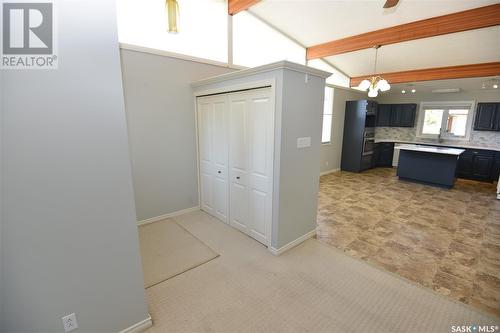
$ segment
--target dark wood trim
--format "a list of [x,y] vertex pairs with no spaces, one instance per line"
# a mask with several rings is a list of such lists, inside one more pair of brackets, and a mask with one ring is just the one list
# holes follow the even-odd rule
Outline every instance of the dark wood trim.
[[[500,74],[500,62],[494,62],[490,63],[474,64],[435,68],[412,70],[407,71],[384,73],[376,74],[386,79],[390,84],[423,81],[436,80],[453,79],[475,77],[495,76]],[[359,76],[350,78],[350,87],[357,87],[361,81],[371,76],[371,74],[369,75]]]
[[500,3],[492,5],[417,21],[374,31],[361,34],[313,46],[307,48],[307,58],[308,60],[370,48],[376,45],[385,45],[418,39],[436,36],[470,30],[500,25]]

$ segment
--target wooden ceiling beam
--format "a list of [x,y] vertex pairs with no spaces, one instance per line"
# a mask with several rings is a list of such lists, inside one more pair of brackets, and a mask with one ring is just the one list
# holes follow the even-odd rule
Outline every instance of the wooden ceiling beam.
[[[383,73],[375,74],[382,77],[391,84],[412,82],[436,80],[455,79],[464,78],[493,76],[500,75],[500,62],[492,62],[490,63],[474,64],[455,66],[434,68],[413,70],[397,72]],[[350,80],[350,87],[357,87],[361,81],[371,76],[371,74],[363,76],[353,77]]]
[[228,3],[228,13],[229,15],[233,15],[241,11],[246,10],[252,6],[260,1],[261,0],[229,0]]
[[493,26],[500,25],[500,3],[492,5],[486,6],[464,11],[431,18],[408,23],[361,34],[313,46],[307,48],[307,58],[308,60],[365,49],[370,48],[376,45],[385,45],[418,39],[482,28]]

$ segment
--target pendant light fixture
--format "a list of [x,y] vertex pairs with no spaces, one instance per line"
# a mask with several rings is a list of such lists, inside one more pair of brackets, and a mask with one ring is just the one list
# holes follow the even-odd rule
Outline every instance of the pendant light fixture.
[[165,9],[168,21],[168,32],[171,33],[176,33],[178,32],[178,28],[177,24],[179,16],[179,7],[177,1],[178,0],[165,0]]
[[368,90],[368,97],[377,97],[379,89],[382,92],[390,90],[390,84],[384,79],[376,74],[378,53],[378,49],[381,47],[379,45],[374,46],[375,50],[374,73],[370,78],[362,81],[361,82],[358,87],[361,90]]

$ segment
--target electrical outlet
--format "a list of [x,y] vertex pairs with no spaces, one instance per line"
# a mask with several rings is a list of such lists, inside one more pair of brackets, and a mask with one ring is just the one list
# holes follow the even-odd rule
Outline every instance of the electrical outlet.
[[62,320],[65,332],[70,332],[78,328],[78,326],[75,313],[73,313],[71,314],[66,316],[62,318]]

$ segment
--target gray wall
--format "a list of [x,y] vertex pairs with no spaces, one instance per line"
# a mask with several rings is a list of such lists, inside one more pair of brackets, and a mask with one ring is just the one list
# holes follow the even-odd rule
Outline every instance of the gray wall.
[[61,317],[75,311],[80,328],[77,332],[118,332],[148,317],[140,261],[131,174],[116,28],[114,1],[79,1],[58,1],[59,70],[8,70],[3,73],[2,174],[3,207],[2,212],[2,295],[1,332],[63,332]]
[[[277,240],[273,247],[279,248],[316,229],[317,202],[319,187],[319,167],[321,143],[321,128],[324,103],[324,95],[325,79],[310,75],[307,83],[304,82],[304,74],[285,69],[283,79],[283,98],[281,131],[279,195],[279,215]],[[298,137],[311,137],[311,147],[303,149],[297,149],[297,141]]]
[[[500,91],[496,90],[480,91],[466,91],[458,93],[444,94],[423,93],[407,94],[404,95],[396,92],[389,95],[382,95],[378,100],[379,103],[416,103],[438,101],[462,101],[489,102],[500,102]],[[490,147],[500,147],[500,132],[480,131],[471,130],[470,141],[445,140],[441,143],[465,146]],[[436,141],[416,138],[416,128],[418,120],[418,115],[417,115],[414,128],[401,128],[385,127],[376,129],[376,139],[383,140],[392,139],[396,140],[422,142],[434,142]],[[472,122],[471,127],[474,127]]]
[[3,116],[4,104],[3,91],[4,83],[3,72],[4,71],[0,70],[0,329],[1,331],[2,324],[3,302],[2,303],[3,295],[3,285],[2,281],[3,271],[3,241],[2,239],[3,235],[2,230],[4,217],[3,219],[4,212],[3,205]]
[[137,219],[142,220],[163,215],[198,205],[197,164],[194,99],[190,85],[191,82],[232,71],[228,68],[133,51],[121,50],[124,91],[132,163]]
[[332,139],[330,144],[321,144],[321,162],[320,167],[321,172],[326,172],[340,169],[340,165],[342,149],[343,134],[345,111],[345,102],[351,100],[358,100],[367,98],[366,94],[358,91],[336,87],[334,88],[333,105]]

